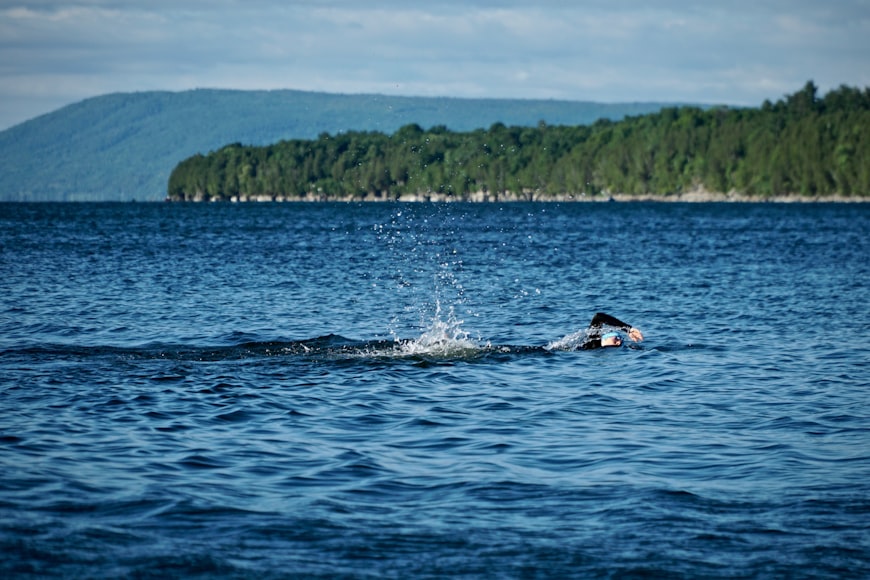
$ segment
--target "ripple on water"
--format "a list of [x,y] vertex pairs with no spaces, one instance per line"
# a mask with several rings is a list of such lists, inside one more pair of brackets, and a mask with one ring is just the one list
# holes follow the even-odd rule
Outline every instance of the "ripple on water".
[[[0,282],[14,301],[0,309],[0,548],[0,576],[267,576],[276,570],[302,576],[459,576],[866,577],[870,572],[866,391],[867,347],[849,336],[869,326],[866,258],[870,221],[862,208],[654,204],[507,205],[223,207],[138,204],[139,208],[104,206],[45,208],[41,225],[6,217],[0,248],[17,248],[16,264]],[[594,311],[609,311],[643,328],[648,340],[629,348],[592,352],[573,351]],[[612,244],[591,243],[605,232]]]

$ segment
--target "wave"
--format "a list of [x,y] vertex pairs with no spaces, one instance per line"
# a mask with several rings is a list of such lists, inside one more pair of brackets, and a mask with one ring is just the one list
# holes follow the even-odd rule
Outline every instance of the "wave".
[[318,359],[419,359],[470,360],[494,354],[543,353],[550,352],[545,346],[497,345],[482,343],[466,338],[456,338],[427,332],[415,339],[356,340],[333,334],[302,340],[280,341],[253,341],[223,346],[219,345],[197,346],[162,343],[152,343],[136,347],[124,347],[101,345],[86,346],[63,344],[45,344],[0,350],[0,358],[18,357],[80,358],[109,357],[128,359],[157,359],[211,361],[273,357],[290,357]]
[[[76,358],[109,357],[132,360],[145,359],[212,361],[274,357],[288,357],[329,360],[363,360],[466,361],[503,356],[538,354],[545,355],[561,351],[577,351],[588,336],[586,330],[577,331],[543,345],[496,344],[471,337],[462,327],[462,322],[451,316],[444,320],[437,315],[418,337],[411,339],[398,338],[367,340],[352,339],[334,333],[301,340],[259,340],[256,336],[239,332],[217,339],[218,343],[199,345],[153,342],[138,346],[85,345],[56,343],[31,345],[0,350],[0,358],[17,357]],[[642,349],[638,344],[626,344],[627,348]]]
[[[552,355],[558,352],[578,351],[580,343],[575,333],[543,345],[492,344],[463,337],[455,337],[428,331],[415,339],[395,339],[357,340],[334,334],[299,340],[248,341],[227,345],[207,345],[201,346],[164,343],[153,343],[132,347],[97,345],[88,346],[64,344],[45,344],[0,350],[0,359],[21,358],[43,358],[74,359],[107,357],[126,360],[144,360],[214,361],[254,359],[273,357],[343,361],[365,360],[370,361],[469,361],[526,355]],[[638,345],[630,344],[623,347],[635,350],[648,350]],[[683,349],[671,347],[650,350],[674,351]]]

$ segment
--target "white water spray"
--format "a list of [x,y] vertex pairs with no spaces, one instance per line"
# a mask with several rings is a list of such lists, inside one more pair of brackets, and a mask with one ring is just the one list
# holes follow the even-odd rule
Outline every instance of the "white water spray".
[[479,342],[469,338],[469,333],[462,328],[463,321],[456,317],[455,310],[452,305],[447,309],[446,317],[442,317],[442,309],[440,300],[436,298],[436,306],[435,313],[428,328],[416,339],[403,341],[399,341],[399,349],[402,354],[413,355],[460,356],[478,352],[483,346]]

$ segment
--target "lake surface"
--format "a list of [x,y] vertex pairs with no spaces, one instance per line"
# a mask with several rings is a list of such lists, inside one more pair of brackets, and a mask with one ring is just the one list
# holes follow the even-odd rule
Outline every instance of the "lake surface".
[[[557,577],[682,577],[867,578],[870,563],[870,204],[574,204],[83,204],[0,204],[0,577]],[[590,318],[602,310],[643,330],[647,340],[615,349],[577,350]]]

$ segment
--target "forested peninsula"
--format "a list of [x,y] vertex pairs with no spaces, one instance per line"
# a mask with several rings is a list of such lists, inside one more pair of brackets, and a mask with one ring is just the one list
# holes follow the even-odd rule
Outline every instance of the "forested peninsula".
[[810,81],[799,91],[774,103],[766,100],[760,108],[719,108],[675,107],[618,121],[601,120],[591,125],[567,126],[508,127],[499,122],[486,129],[457,133],[439,125],[426,130],[415,124],[405,126],[391,135],[378,132],[323,133],[315,140],[287,140],[268,146],[229,145],[207,155],[195,155],[178,164],[169,178],[168,199],[178,201],[317,200],[468,200],[473,201],[607,199],[617,195],[633,198],[681,198],[695,191],[764,200],[780,196],[870,198],[870,90],[842,86],[820,98],[815,84]]

